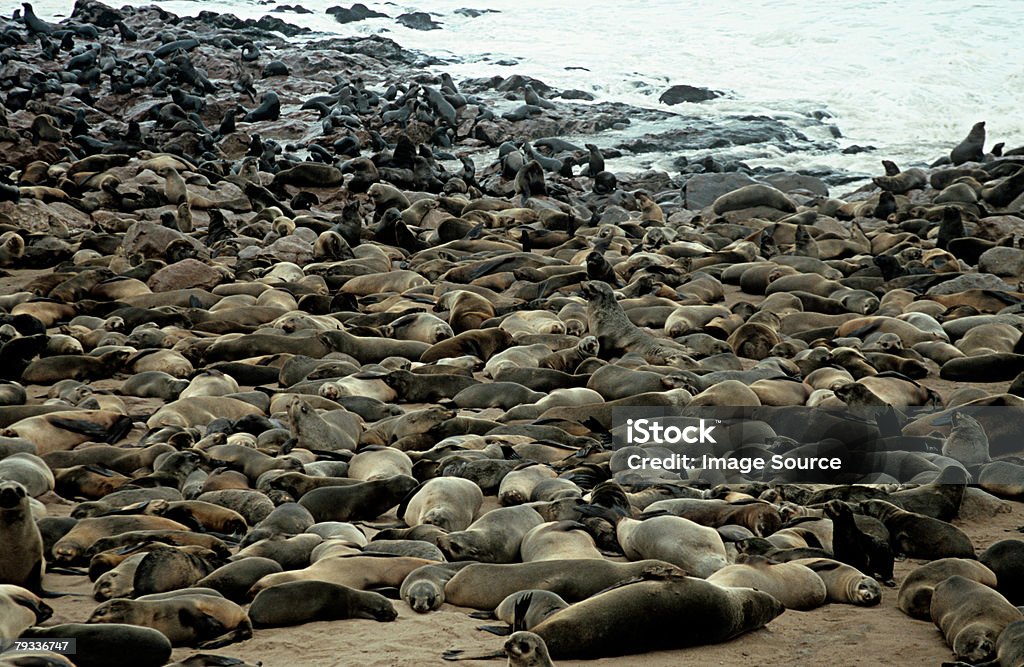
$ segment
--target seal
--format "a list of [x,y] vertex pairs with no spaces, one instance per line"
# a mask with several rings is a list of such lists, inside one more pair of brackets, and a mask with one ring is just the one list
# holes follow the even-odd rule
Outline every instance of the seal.
[[[655,559],[668,562],[698,577],[706,578],[728,564],[726,550],[720,534],[713,528],[701,525],[687,519],[671,515],[655,516],[641,521],[609,512],[600,512],[596,514],[614,524],[618,542],[627,558],[632,560]],[[592,513],[591,505],[579,508],[584,514]]]
[[214,589],[228,599],[238,603],[247,602],[247,593],[254,583],[265,576],[283,571],[282,567],[276,560],[258,556],[248,556],[223,565],[196,582],[195,586]]
[[980,556],[980,561],[994,573],[998,582],[997,588],[1013,605],[1024,605],[1024,540],[1006,539],[997,542],[988,547]]
[[842,603],[860,606],[874,606],[880,604],[882,597],[882,592],[880,586],[873,578],[866,575],[855,568],[835,560],[824,558],[807,558],[788,561],[806,566],[817,574],[826,586],[828,602]]
[[30,497],[36,498],[54,489],[55,483],[53,472],[44,460],[28,452],[17,452],[0,459],[0,481],[11,481],[20,483],[25,489]]
[[897,605],[901,611],[914,618],[929,621],[932,596],[935,588],[938,584],[953,576],[964,577],[993,588],[998,584],[996,574],[986,566],[976,560],[960,558],[942,558],[920,566],[906,576],[899,589]]
[[445,601],[445,586],[458,571],[467,566],[472,565],[472,560],[458,563],[448,563],[425,565],[414,570],[402,581],[399,593],[402,600],[406,602],[415,613],[425,613],[438,609]]
[[565,520],[541,524],[530,530],[523,538],[520,548],[521,557],[524,562],[531,562],[545,560],[569,560],[593,558],[599,559],[603,557],[584,524],[574,521]]
[[739,588],[751,588],[768,593],[784,605],[787,609],[808,610],[816,608],[824,604],[829,594],[824,581],[810,568],[794,562],[777,563],[764,556],[745,554],[740,554],[735,564],[727,565],[708,576],[707,581],[724,587]]
[[249,592],[249,597],[254,597],[262,590],[288,582],[312,580],[338,584],[361,590],[365,590],[374,587],[399,587],[410,573],[420,567],[437,563],[425,559],[399,556],[358,556],[336,555],[323,558],[300,570],[288,571],[267,575],[255,583]]
[[483,502],[483,493],[473,481],[457,477],[438,477],[427,481],[417,486],[399,506],[398,514],[410,528],[420,525],[434,525],[449,533],[466,530],[473,522]]
[[93,588],[93,598],[100,602],[116,598],[129,598],[133,596],[133,586],[134,576],[139,564],[146,557],[147,552],[133,554],[96,578]]
[[295,581],[274,586],[260,591],[252,601],[248,613],[254,627],[279,627],[297,625],[314,621],[326,621],[359,618],[387,622],[397,619],[397,612],[389,600],[378,593],[360,591],[341,585],[317,581]]
[[127,624],[109,624],[99,625],[75,623],[42,627],[34,627],[24,632],[23,637],[35,639],[55,639],[60,638],[75,639],[80,645],[93,647],[91,651],[75,654],[76,667],[160,667],[168,663],[173,649],[170,641],[159,631],[151,628]]
[[219,558],[210,550],[194,546],[178,547],[158,547],[149,551],[136,568],[133,580],[133,590],[136,597],[188,588],[215,570],[221,563]]
[[958,528],[946,522],[922,515],[902,510],[890,503],[880,500],[866,500],[858,505],[864,513],[881,521],[889,531],[893,550],[911,557],[932,560],[949,557],[960,558],[976,558],[975,549],[969,537]]
[[872,576],[889,585],[893,583],[894,556],[889,541],[865,531],[857,524],[852,508],[842,500],[829,500],[825,505],[824,513],[832,522],[832,550],[836,559]]
[[598,339],[601,357],[606,359],[632,352],[639,354],[650,363],[657,365],[670,365],[671,360],[688,359],[687,349],[669,340],[658,339],[638,328],[629,320],[608,284],[600,281],[589,281],[583,285],[583,294],[588,300],[588,321],[589,331]]
[[131,417],[120,413],[101,410],[76,410],[53,412],[21,419],[8,427],[10,432],[36,445],[36,452],[40,457],[55,451],[69,450],[80,444],[90,441],[113,444],[121,440],[130,432],[133,425]]
[[134,515],[130,516],[112,516],[80,519],[76,525],[53,546],[52,551],[55,561],[72,565],[84,558],[89,550],[101,539],[136,531],[175,531],[190,532],[188,528],[182,524],[165,518],[145,515]]
[[986,137],[985,122],[981,121],[974,124],[968,134],[950,153],[950,160],[954,166],[958,166],[967,162],[982,162],[984,155],[984,144]]
[[471,563],[454,575],[445,587],[445,600],[454,605],[489,611],[494,609],[508,596],[525,589],[538,589],[552,591],[570,603],[583,600],[619,582],[634,578],[661,573],[682,572],[679,568],[663,561],[645,560],[625,563],[593,559],[576,560],[555,560],[508,564]]
[[299,504],[306,508],[317,522],[330,521],[373,520],[391,508],[399,504],[404,497],[417,486],[417,480],[411,476],[399,475],[388,478],[342,486],[330,486],[313,489],[300,498]]
[[225,598],[208,595],[185,594],[159,599],[144,597],[134,600],[117,599],[104,602],[95,608],[86,623],[124,623],[157,629],[175,646],[197,646],[201,648],[215,648],[250,638],[252,634],[251,623],[244,609]]
[[544,640],[540,636],[528,631],[518,631],[509,636],[503,646],[504,651],[508,658],[508,667],[554,667]]
[[538,625],[551,615],[569,606],[567,602],[555,593],[538,589],[527,589],[506,597],[492,613],[473,613],[470,617],[502,620],[508,627],[496,626],[479,626],[478,629],[502,636],[507,635],[514,629],[524,629],[528,630]]
[[0,555],[0,584],[10,584],[22,587],[34,592],[42,592],[42,578],[45,568],[43,553],[43,541],[38,527],[33,516],[29,501],[29,494],[21,483],[9,480],[0,480],[0,540],[5,546]]
[[32,626],[43,623],[52,616],[53,610],[47,605],[34,593],[22,587],[11,584],[0,584],[0,651],[8,649],[15,639],[22,637],[27,629]]
[[483,515],[464,530],[450,533],[439,538],[437,545],[449,560],[455,561],[468,560],[489,563],[511,563],[518,560],[520,545],[524,536],[534,527],[544,523],[544,518],[532,507],[524,505],[509,507],[503,507],[492,510]]
[[[642,581],[617,587],[582,601],[552,615],[531,630],[543,639],[554,659],[586,659],[635,654],[722,642],[763,626],[784,612],[783,604],[767,593],[745,588],[728,589],[696,578],[676,575],[664,580]],[[677,618],[689,618],[690,622],[681,626]]]
[[930,618],[940,630],[956,658],[973,664],[991,659],[995,652],[998,637],[1010,623],[1024,619],[1024,614],[993,589],[970,579],[955,575],[935,586],[930,605]]

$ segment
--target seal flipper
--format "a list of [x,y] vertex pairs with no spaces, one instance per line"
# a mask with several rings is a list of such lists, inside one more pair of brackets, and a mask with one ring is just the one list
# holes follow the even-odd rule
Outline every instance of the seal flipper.
[[461,649],[450,649],[442,653],[442,659],[446,661],[479,660],[488,660],[506,658],[505,651],[497,651],[489,653],[472,655],[467,655],[465,650]]

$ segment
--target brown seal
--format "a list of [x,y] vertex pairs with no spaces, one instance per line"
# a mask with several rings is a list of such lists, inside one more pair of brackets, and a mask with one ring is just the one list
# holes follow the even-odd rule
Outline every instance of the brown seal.
[[997,578],[994,572],[977,560],[961,558],[942,558],[920,566],[910,573],[901,584],[898,595],[898,606],[901,611],[914,618],[925,620],[929,619],[932,596],[936,585],[955,575],[967,578],[993,588],[997,586]]
[[416,479],[408,476],[400,475],[392,477],[344,486],[327,486],[312,490],[300,498],[299,503],[309,511],[317,522],[328,521],[373,520],[400,502],[417,484]]
[[20,482],[0,479],[0,543],[5,545],[0,555],[0,584],[11,584],[23,587],[35,592],[40,592],[45,565],[43,557],[43,541],[29,504],[29,494]]
[[875,579],[866,575],[853,567],[835,560],[824,558],[809,558],[790,561],[808,567],[820,577],[826,586],[828,601],[863,606],[872,606],[877,605],[881,602],[882,594],[880,586]]
[[398,614],[389,600],[380,594],[352,589],[347,586],[319,581],[295,581],[274,586],[260,591],[253,600],[248,611],[250,619],[255,627],[278,627],[302,624],[314,621],[325,621],[358,618],[381,621],[394,621]]
[[958,660],[964,660],[973,664],[991,659],[996,649],[996,643],[1000,633],[1011,623],[1024,619],[1024,614],[993,589],[985,585],[958,575],[954,575],[935,586],[930,605],[930,617],[940,630]]
[[764,556],[741,554],[735,564],[727,565],[707,577],[707,581],[721,586],[735,588],[753,588],[770,594],[789,609],[808,610],[818,607],[825,603],[828,593],[824,581],[810,568],[794,562],[777,563]]
[[509,564],[472,563],[458,572],[445,587],[445,599],[454,605],[489,611],[494,609],[508,596],[525,589],[541,589],[553,592],[570,602],[583,600],[621,581],[653,573],[682,572],[676,567],[663,561],[647,560],[624,563],[593,559],[557,560]]
[[399,506],[398,515],[411,527],[427,524],[436,526],[448,532],[463,531],[471,525],[483,501],[483,493],[473,481],[457,477],[440,477],[426,481],[411,492],[408,499]]
[[911,557],[932,560],[949,557],[960,558],[976,558],[975,549],[969,537],[958,528],[946,522],[923,515],[905,511],[890,503],[880,500],[867,500],[858,504],[862,512],[881,521],[889,531],[894,551]]
[[99,625],[79,623],[71,623],[44,627],[35,627],[26,631],[22,636],[34,639],[75,639],[79,646],[91,646],[92,650],[78,652],[74,660],[77,667],[161,667],[169,661],[172,650],[171,642],[159,631],[151,628],[127,624],[107,624]]
[[420,567],[437,563],[422,558],[375,556],[356,556],[338,555],[323,558],[300,570],[282,572],[268,575],[256,582],[249,591],[249,596],[253,597],[263,590],[286,582],[311,580],[324,581],[362,590],[377,586],[399,587],[408,574]]
[[93,610],[86,623],[124,623],[157,629],[175,646],[197,646],[203,648],[215,648],[250,638],[252,634],[251,623],[244,609],[225,598],[208,595],[184,594],[160,599],[152,599],[147,596],[134,600],[116,599],[102,603]]
[[[722,642],[763,626],[784,612],[783,604],[767,593],[745,588],[727,589],[699,579],[677,575],[664,580],[642,581],[619,586],[578,603],[552,615],[532,630],[544,640],[553,658],[584,659],[635,654]],[[687,624],[679,625],[677,618],[691,619]]]

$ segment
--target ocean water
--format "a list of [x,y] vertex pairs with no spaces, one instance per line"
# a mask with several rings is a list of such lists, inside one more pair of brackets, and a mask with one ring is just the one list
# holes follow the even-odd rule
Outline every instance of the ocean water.
[[[155,3],[181,16],[209,9],[254,18],[269,14],[316,31],[341,35],[382,34],[407,47],[442,58],[456,82],[465,77],[520,74],[533,76],[554,87],[583,89],[602,101],[616,101],[713,119],[746,114],[769,115],[797,128],[813,141],[808,150],[787,154],[769,146],[710,152],[720,158],[741,157],[750,164],[797,168],[822,167],[864,174],[881,174],[880,159],[892,159],[902,166],[928,163],[948,152],[979,119],[987,121],[988,147],[1000,140],[1013,147],[1024,142],[1024,1],[902,0],[621,0],[597,3],[579,0],[434,0],[415,3],[363,2],[393,17],[407,11],[427,11],[444,29],[418,32],[385,18],[340,25],[326,11],[337,0],[300,0],[312,14],[274,13],[269,10],[283,3],[248,0],[168,0]],[[658,103],[659,94],[675,83],[725,90],[728,96],[696,105],[669,107]],[[629,157],[609,164],[617,170],[668,169],[678,154],[654,154]],[[646,132],[671,130],[672,120],[654,127],[639,125],[598,139],[602,146]],[[71,0],[36,1],[37,13],[52,18],[71,11]],[[843,136],[834,138],[826,126],[808,121],[814,111],[825,111]],[[872,153],[842,154],[842,149],[854,145],[876,147]],[[460,7],[491,11],[472,18],[454,12]],[[708,153],[689,153],[690,160]]]

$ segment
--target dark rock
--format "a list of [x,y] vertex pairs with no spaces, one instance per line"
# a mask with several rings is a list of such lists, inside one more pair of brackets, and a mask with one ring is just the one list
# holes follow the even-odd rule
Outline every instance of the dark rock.
[[302,14],[309,14],[313,13],[312,11],[296,4],[295,6],[289,5],[281,5],[271,10],[271,12],[278,13],[284,13],[288,12]]
[[471,18],[476,18],[484,14],[491,13],[500,13],[500,10],[490,9],[483,9],[483,10],[468,8],[455,9],[454,13]]
[[347,23],[359,21],[371,18],[391,18],[386,14],[371,10],[361,3],[355,3],[348,9],[338,6],[329,7],[326,11],[327,14],[331,15],[340,23]]
[[720,196],[756,182],[755,180],[744,174],[738,173],[723,173],[721,174],[696,174],[687,181],[683,189],[685,208],[693,210],[699,210],[711,205]]
[[827,197],[829,193],[827,185],[820,179],[812,176],[791,172],[782,172],[767,176],[761,180],[786,193],[796,190],[805,190],[814,194]]
[[867,146],[853,145],[845,148],[841,150],[841,153],[846,154],[856,154],[875,151],[877,149],[873,146]]
[[424,31],[440,29],[441,25],[437,23],[426,12],[413,12],[400,15],[396,19],[399,23],[411,29]]
[[724,93],[701,87],[696,87],[684,84],[673,86],[667,90],[659,97],[659,101],[668,105],[674,105],[685,102],[694,103],[703,102],[723,96]]
[[75,19],[80,22],[87,23],[103,28],[113,28],[118,21],[123,21],[125,17],[123,13],[95,0],[76,0],[71,16],[71,18]]
[[594,101],[595,96],[585,91],[574,89],[562,90],[557,96],[569,100],[579,100]]

